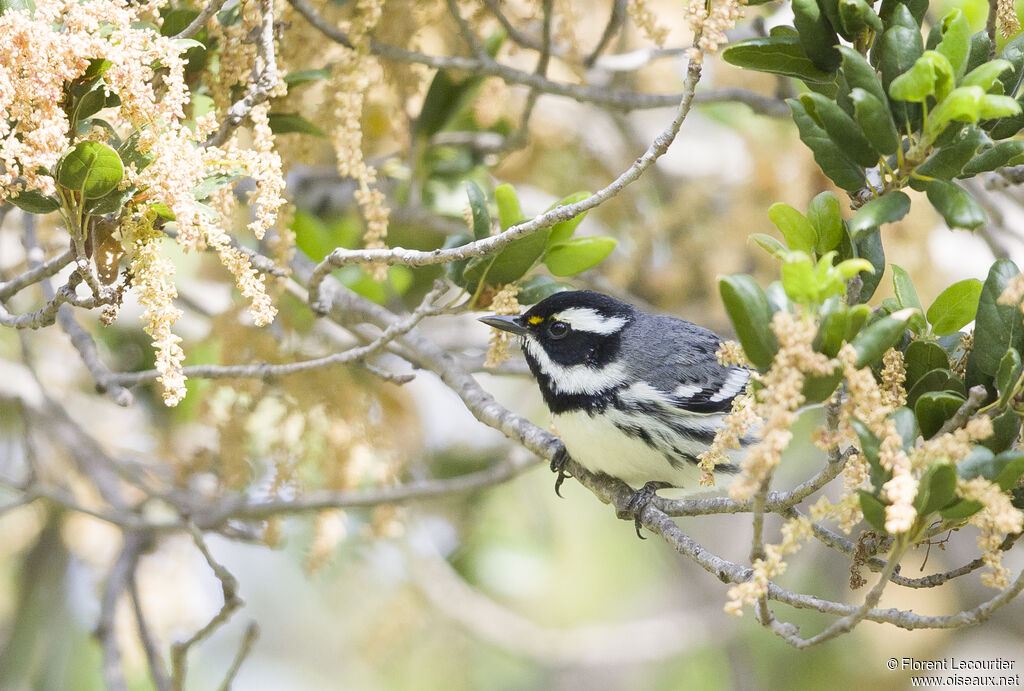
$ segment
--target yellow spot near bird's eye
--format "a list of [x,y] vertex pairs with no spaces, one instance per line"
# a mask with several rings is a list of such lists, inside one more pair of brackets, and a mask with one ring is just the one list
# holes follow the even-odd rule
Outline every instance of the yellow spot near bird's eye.
[[540,316],[532,316],[534,317],[530,317],[528,321],[531,325],[535,325],[540,323],[544,321],[544,318]]

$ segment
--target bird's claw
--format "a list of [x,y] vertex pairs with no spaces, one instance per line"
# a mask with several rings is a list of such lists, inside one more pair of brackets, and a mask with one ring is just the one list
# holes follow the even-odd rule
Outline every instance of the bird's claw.
[[564,498],[560,493],[560,487],[569,475],[565,472],[565,467],[570,457],[566,449],[562,446],[550,461],[550,468],[552,472],[557,473],[554,488],[556,495],[560,498]]
[[641,533],[642,524],[641,517],[643,511],[656,495],[657,490],[672,487],[670,483],[658,481],[652,481],[646,483],[643,487],[633,492],[620,516],[624,518],[633,517],[635,529],[638,538],[642,539],[646,539]]

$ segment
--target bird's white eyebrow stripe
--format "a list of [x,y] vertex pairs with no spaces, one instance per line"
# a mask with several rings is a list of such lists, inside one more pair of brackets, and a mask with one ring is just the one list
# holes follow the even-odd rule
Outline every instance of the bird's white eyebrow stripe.
[[564,310],[553,316],[556,320],[567,322],[574,330],[606,335],[618,332],[626,323],[626,319],[619,317],[604,317],[596,310],[590,308],[572,307]]

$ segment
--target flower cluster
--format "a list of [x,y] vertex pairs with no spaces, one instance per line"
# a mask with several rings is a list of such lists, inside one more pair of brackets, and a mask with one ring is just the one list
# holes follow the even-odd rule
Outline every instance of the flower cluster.
[[728,600],[724,608],[725,612],[738,616],[742,616],[742,609],[745,605],[754,606],[760,598],[767,596],[770,580],[784,573],[786,565],[783,557],[796,551],[813,536],[813,525],[807,516],[798,516],[788,521],[781,528],[782,542],[778,544],[769,544],[764,547],[765,557],[753,560],[753,574],[750,580],[732,586],[728,592]]
[[703,60],[704,55],[714,53],[729,41],[726,32],[732,29],[738,20],[744,16],[744,0],[718,0],[710,3],[705,0],[690,0],[685,11],[688,21],[693,29],[699,36],[697,43],[690,51],[690,58],[699,62]]
[[663,46],[667,40],[669,32],[668,28],[659,24],[655,14],[649,5],[648,0],[630,0],[627,6],[627,12],[646,37],[659,46]]
[[1006,535],[1020,533],[1024,528],[1024,513],[1013,506],[1009,497],[994,483],[980,477],[967,481],[961,480],[958,484],[958,493],[966,499],[978,501],[984,507],[970,518],[969,522],[982,532],[977,541],[983,552],[982,559],[992,572],[982,575],[982,582],[987,585],[999,588],[1007,587],[1009,571],[1002,563],[1002,554],[1001,545]]
[[[366,163],[362,150],[362,135],[361,118],[367,94],[380,70],[376,60],[370,56],[370,33],[379,22],[383,11],[383,0],[357,0],[348,29],[348,36],[353,48],[343,53],[334,68],[335,114],[336,127],[331,134],[337,158],[337,166],[340,176],[354,179],[359,186],[354,195],[366,222],[365,243],[366,248],[383,248],[390,214],[384,193],[374,187],[377,180],[377,170]],[[374,268],[375,279],[380,280],[386,277],[386,267],[381,265]]]
[[[490,344],[484,365],[488,368],[496,367],[511,356],[509,352],[509,336],[507,332],[492,328],[490,336]],[[521,307],[516,297],[519,291],[519,286],[513,283],[505,286],[494,295],[490,307],[496,314],[507,315],[514,315],[519,314]]]
[[[250,228],[258,239],[277,222],[277,212],[283,204],[284,179],[265,105],[252,108],[252,145],[242,147],[235,137],[219,148],[203,144],[218,125],[216,112],[189,121],[191,93],[185,79],[185,46],[153,29],[165,0],[135,3],[124,0],[39,0],[34,10],[6,10],[0,17],[0,202],[30,190],[61,200],[63,205],[84,203],[60,188],[54,176],[58,159],[81,140],[97,141],[118,152],[125,170],[117,189],[127,195],[120,210],[110,214],[131,267],[132,285],[145,312],[146,331],[152,336],[166,404],[175,405],[185,393],[180,340],[170,330],[179,313],[172,303],[176,295],[173,264],[159,254],[163,235],[155,226],[154,208],[173,222],[178,243],[185,251],[212,248],[234,276],[242,294],[251,301],[254,321],[262,326],[276,315],[262,279],[220,225],[226,223],[196,198],[196,187],[211,175],[250,175],[256,184]],[[88,264],[82,250],[89,223],[72,223],[82,212],[69,213],[63,214],[78,253],[79,269]],[[81,106],[90,88],[103,106],[82,117]],[[231,58],[220,60],[221,77],[231,72]],[[231,194],[221,196],[222,210],[231,211]],[[96,267],[116,278],[117,265],[100,267]],[[87,275],[87,282],[96,291],[97,282]],[[122,253],[112,250],[108,255],[119,259]]]
[[[731,485],[729,493],[732,498],[739,501],[749,500],[766,484],[792,438],[791,428],[797,417],[796,412],[805,400],[802,390],[807,374],[827,375],[834,370],[834,362],[824,355],[815,351],[812,345],[817,329],[813,320],[801,318],[780,310],[773,315],[772,326],[779,343],[779,349],[767,373],[755,376],[763,386],[756,394],[753,414],[741,407],[739,414],[727,416],[726,428],[735,428],[739,418],[746,422],[758,419],[762,422],[760,440],[749,448],[741,464],[741,471]],[[741,430],[733,429],[725,435],[735,434]]]
[[160,246],[165,236],[153,228],[156,213],[149,211],[122,225],[121,229],[131,257],[131,271],[134,277],[133,286],[139,302],[144,309],[143,319],[146,332],[151,336],[156,353],[155,367],[160,374],[159,381],[162,385],[164,402],[169,406],[176,406],[186,395],[185,377],[182,371],[184,353],[180,345],[181,339],[172,332],[171,327],[183,313],[172,305],[178,294],[173,281],[175,272],[174,264],[160,253]]

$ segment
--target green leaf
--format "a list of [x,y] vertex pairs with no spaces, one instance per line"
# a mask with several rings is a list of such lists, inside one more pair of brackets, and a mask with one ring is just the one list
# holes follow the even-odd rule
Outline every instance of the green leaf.
[[792,0],[791,4],[794,15],[793,23],[798,32],[800,41],[805,52],[815,66],[824,72],[834,72],[840,64],[840,56],[835,47],[839,42],[835,31],[822,12],[817,0]]
[[983,208],[970,194],[954,183],[944,180],[935,179],[925,183],[925,189],[929,201],[943,217],[948,226],[952,228],[960,228],[973,229],[985,223],[987,218]]
[[924,438],[928,439],[935,435],[946,421],[954,416],[965,401],[963,397],[947,391],[927,392],[918,398],[915,404],[915,412]]
[[[568,220],[557,223],[552,226],[549,241],[550,245],[566,241],[571,237],[578,226],[586,216],[587,212],[585,211]],[[565,206],[577,203],[591,196],[591,193],[587,191],[580,191],[566,197],[550,207],[549,210],[561,206]]]
[[[879,13],[886,27],[898,26],[919,31],[928,5],[927,0],[921,0],[914,9],[910,6],[915,3],[905,0],[884,0]],[[923,9],[919,6],[923,4]]]
[[819,287],[816,278],[813,263],[804,255],[802,258],[791,258],[781,266],[781,280],[787,296],[794,302],[801,304],[812,304],[818,301]]
[[808,207],[807,218],[813,227],[816,239],[814,249],[819,255],[835,249],[840,245],[845,228],[841,213],[841,205],[839,200],[833,192],[827,191],[814,196]]
[[467,180],[465,186],[470,207],[473,225],[473,234],[475,239],[479,240],[490,236],[491,232],[491,222],[490,215],[488,210],[486,198],[483,192],[475,182]]
[[996,455],[982,447],[976,447],[971,454],[957,465],[957,474],[966,481],[980,477],[998,484],[1003,491],[1013,489],[1024,472],[1024,453],[1018,450],[1006,451]]
[[822,126],[832,141],[851,159],[860,166],[869,167],[876,165],[880,154],[875,150],[858,125],[835,101],[820,94],[809,93],[801,95],[800,99],[808,113]]
[[869,31],[881,34],[884,29],[882,21],[872,8],[863,0],[838,0],[838,8],[841,24],[847,35],[854,37]]
[[184,52],[194,48],[200,48],[205,50],[205,45],[197,40],[189,38],[179,38],[177,39],[172,39],[170,42],[182,52]]
[[116,188],[104,196],[94,199],[88,201],[85,206],[86,213],[97,215],[113,214],[119,212],[127,202],[138,190],[133,186],[127,188],[122,190]]
[[728,63],[744,69],[749,69],[792,77],[811,82],[832,82],[835,78],[835,74],[818,68],[804,50],[798,37],[780,36],[769,36],[740,41],[725,48],[722,53],[723,59]]
[[846,336],[850,320],[850,316],[844,305],[833,299],[836,305],[830,309],[826,308],[822,310],[820,323],[813,344],[815,350],[824,354],[829,357],[835,357],[839,350]]
[[[486,282],[491,285],[498,286],[514,282],[527,273],[544,253],[550,230],[544,229],[513,241],[495,256],[486,273]],[[471,274],[467,265],[466,276]]]
[[728,315],[748,359],[759,369],[764,370],[769,367],[778,349],[778,343],[774,334],[770,328],[772,313],[767,297],[753,277],[743,274],[735,274],[730,276],[720,276],[718,280],[720,293]]
[[30,17],[34,15],[36,7],[34,0],[0,0],[0,14],[2,14],[8,10],[17,11],[27,10]]
[[859,233],[853,241],[856,251],[859,256],[868,260],[874,267],[874,272],[863,272],[859,275],[862,281],[862,287],[859,300],[862,304],[871,298],[880,282],[884,273],[886,263],[880,230],[876,228]]
[[912,386],[907,385],[907,405],[911,407],[915,406],[918,399],[925,393],[940,391],[945,391],[951,375],[947,365],[934,369],[919,377]]
[[848,46],[838,46],[842,57],[842,71],[844,79],[851,90],[860,89],[871,95],[880,103],[884,104],[888,103],[888,97],[879,75],[875,70],[859,52]]
[[976,500],[967,500],[961,499],[940,510],[940,516],[944,519],[950,521],[959,521],[967,518],[981,510],[984,504]]
[[[989,119],[1005,117],[1013,115],[1019,115],[1022,111],[1022,107],[1020,103],[1010,96],[987,94],[982,96],[980,103],[979,114],[980,118],[985,119]],[[967,87],[973,89],[978,87]]]
[[79,143],[61,157],[56,166],[56,179],[59,184],[66,188],[82,194],[84,199],[92,199],[104,196],[116,187],[122,180],[124,173],[123,164],[116,151],[102,143],[94,141],[85,141]]
[[981,118],[982,99],[986,96],[981,87],[973,86],[955,88],[946,99],[939,103],[929,116],[926,128],[926,135],[930,132],[932,136],[936,136],[952,121],[975,123]]
[[918,434],[918,428],[914,412],[907,407],[903,406],[898,408],[891,413],[888,417],[892,420],[901,439],[903,449],[908,452],[915,445]]
[[526,219],[521,209],[517,195],[513,186],[507,183],[498,186],[495,190],[495,199],[499,214],[499,219],[502,230],[506,230]]
[[960,78],[964,75],[970,46],[970,29],[969,24],[963,12],[957,8],[952,10],[941,19],[942,39],[935,50],[947,58],[954,70],[956,79]]
[[907,323],[917,311],[907,308],[883,317],[863,329],[854,339],[852,344],[857,353],[856,367],[862,367],[875,364],[889,348],[896,344],[906,331]]
[[999,77],[1002,74],[1014,66],[1008,60],[998,59],[994,59],[980,65],[967,74],[959,84],[961,86],[977,86],[988,92]]
[[948,59],[937,51],[925,51],[914,63],[911,68],[893,79],[889,87],[889,94],[892,99],[922,103],[933,95],[939,102],[952,91],[954,77],[953,68]]
[[[923,52],[923,45],[919,28],[912,29],[898,25],[888,28],[875,42],[872,52],[872,60],[881,73],[882,83],[886,90],[885,95],[880,101],[884,104],[889,102],[888,89],[894,79],[911,69]],[[903,103],[892,103],[891,107],[895,121],[902,127],[904,122],[909,121],[912,128],[917,129],[921,114],[920,106]]]
[[926,516],[951,504],[956,498],[957,475],[954,466],[948,462],[936,462],[929,467],[923,475],[919,484],[918,493],[914,501],[914,506],[920,516]]
[[520,290],[517,296],[518,302],[523,305],[529,305],[534,304],[556,293],[573,289],[569,285],[558,281],[546,275],[536,275],[524,281],[520,284]]
[[857,418],[851,418],[850,423],[851,427],[858,437],[861,452],[865,459],[870,465],[875,466],[879,464],[880,441],[876,435],[869,429],[867,425]]
[[326,138],[326,133],[316,125],[300,115],[296,113],[277,113],[271,112],[268,117],[269,125],[274,134],[279,135],[291,133],[306,134],[321,138]]
[[1011,347],[1021,352],[1024,343],[1024,327],[1018,307],[1013,304],[1007,305],[999,304],[998,299],[1010,281],[1021,272],[1010,259],[1000,259],[995,262],[990,269],[979,298],[974,334],[975,340],[973,354],[977,365],[981,372],[990,376],[996,376],[1002,359]]
[[606,236],[576,238],[552,245],[548,250],[544,260],[545,264],[554,276],[569,276],[577,274],[596,265],[605,259],[613,250],[618,243],[614,238]]
[[882,154],[891,155],[895,153],[900,144],[900,137],[893,120],[891,110],[866,90],[859,88],[854,88],[849,95],[854,107],[855,118],[865,136],[874,148]]
[[941,292],[929,308],[926,315],[934,333],[939,336],[946,336],[957,332],[964,326],[974,319],[983,285],[978,279],[966,279],[951,285]]
[[1004,406],[1008,403],[1020,379],[1021,367],[1020,353],[1014,348],[1010,348],[999,362],[999,369],[996,373],[996,387],[999,391],[999,405]]
[[60,204],[57,199],[44,195],[36,190],[23,190],[14,198],[8,198],[8,201],[24,211],[35,214],[46,214],[55,211],[60,208]]
[[858,490],[860,505],[863,514],[866,521],[871,525],[873,529],[881,533],[885,534],[885,505],[879,499],[869,492],[862,490]]
[[[951,141],[940,148],[929,156],[925,162],[916,169],[915,175],[925,179],[931,177],[949,180],[958,175],[966,164],[986,145],[991,145],[991,140],[983,131],[974,126],[966,126],[959,129]],[[924,189],[924,184],[913,184],[919,182],[912,179],[912,187],[919,190]]]
[[209,198],[213,193],[239,179],[244,176],[244,169],[235,169],[233,170],[220,172],[209,175],[203,178],[192,190],[193,197],[198,201],[203,201]]
[[[465,280],[465,270],[469,263],[469,258],[445,264],[445,271],[447,278],[457,285],[473,292],[477,286],[475,283],[471,285]],[[459,233],[450,236],[446,239],[443,245],[443,249],[449,249],[461,246],[473,241],[474,238],[468,233]],[[296,231],[297,241],[300,235]],[[312,257],[313,255],[307,252]]]
[[112,62],[103,58],[95,58],[90,61],[85,73],[81,76],[83,80],[90,81],[96,77],[100,76],[108,71],[113,66]]
[[805,403],[809,405],[822,402],[830,397],[843,379],[843,370],[837,366],[831,374],[820,374],[812,373],[806,375],[801,392],[805,399]]
[[891,191],[881,197],[871,200],[857,211],[848,223],[849,233],[855,237],[870,228],[877,228],[884,224],[898,221],[906,215],[910,208],[910,199],[905,193],[898,191]]
[[913,308],[919,312],[923,312],[923,308],[915,288],[909,275],[903,268],[895,264],[891,265],[893,276],[894,292],[901,308]]
[[747,237],[753,241],[770,254],[775,257],[781,259],[785,257],[789,251],[787,247],[780,241],[774,237],[763,233],[753,233]]
[[1012,490],[1018,486],[1021,476],[1024,475],[1024,453],[1018,450],[1001,452],[995,459],[997,464],[1002,466],[994,480],[1000,487],[1004,491]]
[[769,217],[782,234],[789,248],[811,254],[816,241],[816,233],[814,227],[798,210],[787,204],[781,203],[775,203],[768,210]]
[[77,101],[72,119],[72,123],[78,124],[105,108],[120,105],[121,101],[116,93],[107,93],[101,80],[94,87],[82,95]]
[[310,82],[329,79],[331,73],[325,69],[304,69],[291,72],[283,78],[284,83],[288,86],[290,90],[296,87]]
[[1024,152],[1024,141],[1013,140],[1000,142],[980,152],[964,166],[957,177],[968,178],[983,172],[991,171],[1008,164],[1011,160]]
[[140,153],[137,148],[140,135],[140,130],[134,130],[128,138],[124,140],[118,149],[118,153],[122,161],[124,166],[128,167],[134,165],[137,172],[141,172],[154,160],[154,156],[148,153],[144,154]]
[[812,152],[816,162],[823,172],[840,187],[851,192],[859,190],[865,183],[864,171],[847,157],[843,151],[813,119],[798,99],[788,99],[787,102],[791,109],[794,121],[797,126],[800,138]]
[[926,374],[938,368],[947,371],[949,370],[949,358],[945,351],[936,342],[919,339],[911,342],[904,354],[904,359],[906,367],[906,378],[905,385],[907,389],[914,386],[919,379]]

